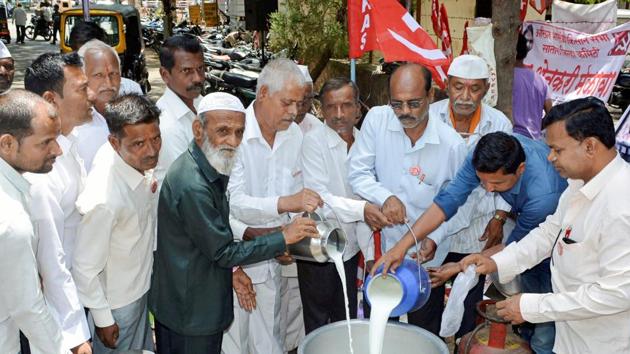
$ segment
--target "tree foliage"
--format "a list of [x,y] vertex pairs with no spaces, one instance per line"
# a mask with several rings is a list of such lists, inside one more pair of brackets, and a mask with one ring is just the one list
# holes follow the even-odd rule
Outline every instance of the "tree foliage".
[[348,43],[346,21],[346,15],[347,9],[345,0],[287,0],[285,10],[276,12],[271,15],[271,33],[270,46],[273,51],[288,49],[291,57],[309,64],[314,80],[320,74],[329,58],[340,58],[347,57],[348,51]]

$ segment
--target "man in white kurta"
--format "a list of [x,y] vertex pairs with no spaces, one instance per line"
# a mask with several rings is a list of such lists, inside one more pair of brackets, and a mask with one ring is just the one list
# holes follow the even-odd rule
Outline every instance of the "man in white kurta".
[[[355,193],[373,203],[382,207],[384,213],[394,225],[383,229],[382,249],[386,251],[395,245],[408,230],[404,224],[406,219],[414,220],[428,208],[441,188],[454,177],[466,154],[466,143],[453,129],[436,117],[429,114],[429,103],[433,96],[427,69],[417,64],[407,64],[398,68],[392,75],[390,82],[390,105],[373,107],[368,113],[350,153],[349,170],[349,182]],[[435,333],[439,331],[440,299],[432,296],[433,306],[430,300],[422,309],[409,314],[409,321]],[[439,244],[437,256],[429,265],[440,265],[449,249],[448,241]],[[442,226],[431,234],[431,238],[442,237],[446,230],[446,226]]]
[[[53,107],[35,94],[21,90],[13,90],[0,96],[0,142],[2,146],[0,150],[0,285],[0,352],[13,354],[20,352],[20,329],[30,341],[31,354],[52,353],[68,353],[67,349],[63,350],[63,340],[60,327],[47,305],[43,297],[36,258],[38,240],[30,216],[30,183],[20,174],[24,172],[46,173],[51,170],[55,157],[62,153],[55,140],[60,130],[59,119],[55,116]],[[13,142],[12,151],[6,147],[9,141]]]
[[[289,212],[313,211],[322,201],[316,193],[302,188],[302,172],[299,160],[303,135],[294,121],[298,105],[303,99],[304,79],[296,64],[282,59],[269,62],[258,79],[257,100],[247,108],[245,131],[237,159],[231,173],[228,188],[231,213],[233,217],[231,224],[235,237],[247,240],[250,232],[258,228],[267,230],[285,225],[290,219]],[[223,350],[229,354],[235,350],[245,353],[277,354],[284,352],[284,343],[280,328],[280,297],[281,277],[280,266],[277,261],[273,260],[242,267],[253,282],[256,295],[256,308],[250,313],[235,305],[235,320],[224,340]]]
[[487,273],[498,270],[500,282],[506,282],[550,256],[553,293],[537,294],[519,294],[497,304],[499,315],[514,323],[529,322],[536,323],[555,321],[556,335],[553,349],[554,353],[630,353],[630,229],[630,190],[627,186],[630,176],[630,166],[619,157],[615,149],[615,136],[612,120],[602,101],[592,97],[572,101],[554,107],[542,122],[547,134],[547,143],[551,149],[549,159],[562,176],[569,178],[569,186],[561,196],[556,212],[522,239],[509,245],[502,251],[491,256],[471,255],[461,262],[463,267],[475,263],[478,272]]

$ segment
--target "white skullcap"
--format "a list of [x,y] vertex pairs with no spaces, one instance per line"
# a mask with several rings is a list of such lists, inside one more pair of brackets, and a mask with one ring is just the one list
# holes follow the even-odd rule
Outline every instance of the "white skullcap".
[[245,109],[243,105],[240,100],[236,97],[228,93],[222,92],[213,92],[203,97],[201,101],[197,110],[197,113],[200,114],[210,111],[223,110],[233,111],[238,112],[245,113]]
[[0,59],[8,58],[12,58],[12,56],[5,44],[0,40]]
[[307,84],[308,83],[313,83],[313,81],[310,75],[308,68],[308,66],[304,65],[298,65],[299,69],[301,70]]
[[453,60],[448,71],[448,76],[452,76],[464,79],[489,79],[489,73],[488,66],[485,60],[480,57],[473,55],[460,55]]

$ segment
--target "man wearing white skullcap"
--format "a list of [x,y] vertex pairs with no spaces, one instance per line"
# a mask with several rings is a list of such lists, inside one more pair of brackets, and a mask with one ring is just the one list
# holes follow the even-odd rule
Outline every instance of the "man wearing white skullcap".
[[5,44],[0,40],[0,94],[1,94],[9,90],[12,84],[14,77],[15,69],[14,64],[14,60],[11,55]]
[[[192,127],[194,138],[187,150],[175,160],[167,173],[162,186],[158,209],[158,242],[155,254],[150,301],[150,307],[156,319],[157,353],[170,353],[193,354],[199,353],[220,354],[223,332],[234,321],[232,281],[241,281],[240,277],[232,277],[237,272],[242,272],[237,265],[258,262],[284,254],[287,245],[318,234],[314,221],[306,218],[298,218],[282,229],[246,242],[236,242],[230,229],[228,200],[226,186],[245,128],[245,109],[237,98],[227,93],[211,93],[202,99],[197,109],[198,113]],[[252,311],[256,306],[256,297],[250,280],[243,291],[236,290],[238,301],[243,308]]]
[[304,65],[298,65],[303,74],[305,79],[304,92],[304,98],[298,107],[298,112],[296,116],[295,121],[301,129],[303,134],[305,134],[311,130],[323,124],[319,119],[310,113],[314,96],[313,81],[308,70],[308,66]]
[[[448,70],[447,91],[450,98],[431,104],[430,113],[452,127],[466,140],[468,151],[472,151],[481,137],[489,133],[500,131],[512,133],[512,126],[508,118],[501,112],[483,103],[482,100],[488,89],[489,70],[485,60],[475,55],[461,55],[453,60]],[[503,239],[504,227],[510,207],[498,194],[488,193],[481,187],[477,187],[472,193],[467,202],[449,222],[446,235],[450,235],[450,250],[444,262],[456,262],[471,253],[475,253],[500,243]],[[460,330],[455,334],[458,338],[474,329],[476,318],[475,305],[482,299],[484,283],[483,279],[470,291],[465,303],[465,313]],[[451,274],[447,270],[448,266],[443,266],[434,273],[441,291],[442,282],[450,278]],[[505,229],[506,234],[510,233],[514,223],[510,222]]]

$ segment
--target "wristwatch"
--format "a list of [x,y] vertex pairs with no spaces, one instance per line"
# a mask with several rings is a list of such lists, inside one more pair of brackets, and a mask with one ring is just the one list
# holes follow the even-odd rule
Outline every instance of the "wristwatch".
[[496,220],[500,221],[504,225],[507,220],[507,218],[502,216],[498,214],[494,214],[493,219]]

